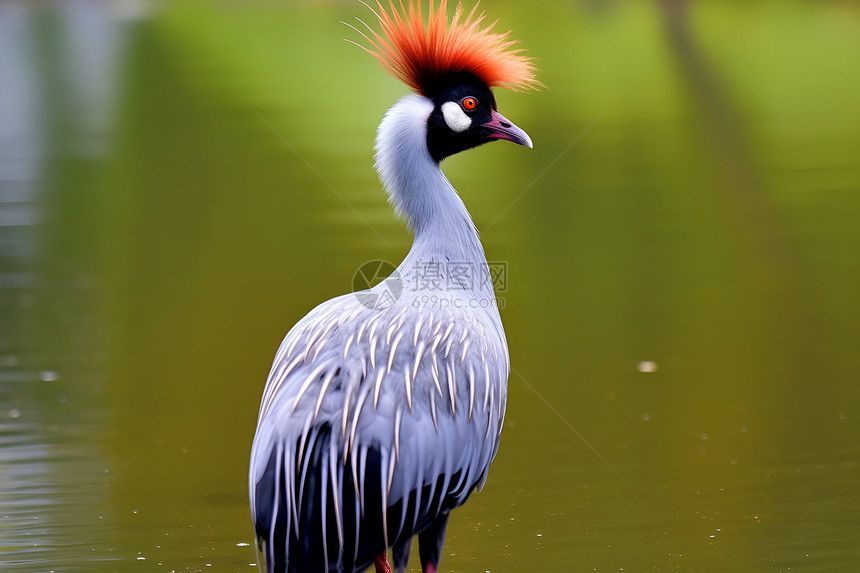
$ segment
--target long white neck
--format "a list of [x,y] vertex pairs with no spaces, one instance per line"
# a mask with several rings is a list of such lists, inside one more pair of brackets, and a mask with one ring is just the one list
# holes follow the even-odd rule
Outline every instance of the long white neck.
[[420,95],[413,94],[404,97],[389,110],[379,127],[376,144],[376,166],[391,203],[398,214],[405,216],[415,235],[415,242],[404,264],[420,259],[447,257],[451,261],[467,263],[486,263],[476,228],[463,202],[427,149],[427,121],[434,108],[433,101]]

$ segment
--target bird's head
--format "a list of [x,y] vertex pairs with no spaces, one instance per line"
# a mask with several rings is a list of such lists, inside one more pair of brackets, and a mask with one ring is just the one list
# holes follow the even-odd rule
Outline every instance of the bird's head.
[[495,99],[490,89],[478,78],[470,74],[456,73],[447,77],[445,82],[437,89],[432,98],[435,107],[428,120],[427,143],[430,154],[437,162],[453,154],[496,140],[507,140],[531,148],[533,143],[527,134],[504,117],[497,110]]
[[427,147],[432,157],[438,162],[451,155],[496,140],[506,140],[532,148],[532,142],[527,134],[499,113],[491,87],[500,86],[518,91],[542,85],[535,78],[531,59],[521,54],[522,50],[511,48],[515,42],[508,38],[509,34],[492,32],[493,25],[482,27],[484,13],[476,14],[475,7],[464,19],[461,5],[457,7],[449,26],[446,17],[447,1],[441,0],[435,12],[431,1],[426,27],[420,9],[410,0],[409,5],[400,12],[390,0],[390,14],[378,0],[374,12],[382,27],[382,35],[371,30],[370,35],[359,32],[372,46],[368,51],[394,76],[433,102],[433,110],[428,119],[427,132]]

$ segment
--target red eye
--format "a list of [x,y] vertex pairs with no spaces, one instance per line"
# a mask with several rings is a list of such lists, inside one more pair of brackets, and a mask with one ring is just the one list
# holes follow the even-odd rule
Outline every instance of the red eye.
[[478,105],[477,100],[473,97],[467,97],[462,100],[461,104],[463,108],[467,111],[472,111],[476,109]]

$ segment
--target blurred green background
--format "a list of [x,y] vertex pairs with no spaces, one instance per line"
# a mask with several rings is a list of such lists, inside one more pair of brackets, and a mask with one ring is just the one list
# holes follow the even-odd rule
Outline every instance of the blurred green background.
[[[508,289],[500,293],[513,366],[505,432],[486,489],[453,514],[442,569],[457,571],[856,571],[860,558],[860,7],[846,1],[483,1],[480,6],[535,57],[545,89],[530,94],[496,90],[500,111],[530,133],[536,149],[494,144],[445,161],[445,171],[470,208],[490,259],[508,262]],[[346,39],[358,39],[341,21],[372,18],[360,2],[68,0],[0,3],[0,569],[12,571],[250,571],[255,558],[246,498],[247,462],[262,387],[277,345],[292,324],[320,301],[349,291],[354,271],[368,259],[400,260],[412,243],[403,223],[393,217],[372,167],[372,143],[380,117],[407,90]]]

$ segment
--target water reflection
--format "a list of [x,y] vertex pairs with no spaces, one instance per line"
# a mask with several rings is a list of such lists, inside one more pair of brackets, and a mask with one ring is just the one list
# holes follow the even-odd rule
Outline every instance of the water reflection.
[[130,3],[81,0],[50,3],[0,2],[0,206],[0,517],[0,561],[4,570],[31,571],[78,568],[81,564],[113,559],[109,540],[111,509],[106,500],[111,471],[98,438],[103,432],[104,357],[99,342],[99,306],[91,249],[79,229],[58,224],[64,206],[81,202],[79,197],[93,194],[98,183],[96,174],[109,149],[123,48]]
[[[860,414],[856,342],[860,326],[859,202],[860,84],[844,54],[860,51],[857,10],[843,3],[600,3],[544,2],[539,14],[526,3],[500,1],[484,7],[538,56],[547,91],[497,96],[536,141],[532,154],[490,145],[444,166],[475,217],[490,259],[507,262],[510,282],[503,313],[515,368],[503,441],[486,488],[453,518],[443,567],[458,570],[848,570],[857,562]],[[404,91],[369,58],[345,42],[337,21],[364,14],[362,5],[174,2],[157,14],[138,2],[0,2],[0,78],[0,145],[0,567],[13,571],[250,568],[254,556],[245,495],[247,457],[263,380],[283,331],[318,302],[347,291],[356,269],[369,259],[399,260],[410,244],[402,224],[392,218],[371,167],[373,131],[385,110]]]
[[[55,412],[60,409],[40,404],[26,387],[39,384],[38,380],[29,379],[14,383],[4,380],[0,408],[0,501],[0,537],[3,541],[0,555],[5,569],[17,571],[44,571],[48,568],[67,566],[77,567],[81,562],[109,558],[112,550],[105,543],[109,533],[104,513],[106,509],[104,498],[109,470],[95,447],[81,442],[74,434],[91,432],[92,428],[81,428],[80,421]],[[56,396],[57,404],[65,403],[65,396]]]
[[[4,79],[0,94],[0,254],[5,262],[32,257],[34,239],[27,229],[38,222],[39,215],[33,203],[35,199],[35,182],[44,162],[44,145],[39,114],[39,97],[35,47],[32,33],[33,13],[19,2],[0,3],[0,74]],[[0,285],[28,282],[29,278],[13,271],[15,267],[2,264],[3,273]]]

